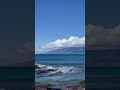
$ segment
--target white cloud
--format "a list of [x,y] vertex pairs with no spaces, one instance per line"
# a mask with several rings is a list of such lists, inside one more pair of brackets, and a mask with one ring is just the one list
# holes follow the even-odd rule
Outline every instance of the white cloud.
[[52,42],[50,42],[41,47],[40,50],[39,49],[36,53],[46,52],[58,49],[58,48],[71,47],[83,47],[85,44],[85,37],[83,37],[81,38],[72,36],[67,39],[58,39]]

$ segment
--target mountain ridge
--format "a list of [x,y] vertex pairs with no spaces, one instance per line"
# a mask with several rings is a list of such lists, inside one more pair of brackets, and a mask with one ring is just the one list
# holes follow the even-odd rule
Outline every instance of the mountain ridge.
[[40,54],[85,54],[85,47],[68,47],[66,48],[61,48],[56,50],[50,51],[43,53]]

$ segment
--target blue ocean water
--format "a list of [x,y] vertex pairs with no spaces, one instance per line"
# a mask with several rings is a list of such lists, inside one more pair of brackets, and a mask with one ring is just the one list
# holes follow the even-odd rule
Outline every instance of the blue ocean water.
[[48,70],[49,72],[37,75],[36,74],[35,80],[36,84],[50,84],[54,86],[55,87],[63,87],[71,85],[78,84],[81,82],[79,81],[85,80],[85,55],[83,54],[36,54],[35,57],[35,61],[36,65],[45,70]]

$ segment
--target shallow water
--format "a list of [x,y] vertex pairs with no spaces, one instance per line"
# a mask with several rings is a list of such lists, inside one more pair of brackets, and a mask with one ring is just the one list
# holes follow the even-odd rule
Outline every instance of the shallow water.
[[35,58],[35,63],[41,68],[45,70],[53,70],[39,75],[36,75],[35,82],[41,84],[50,84],[54,86],[55,87],[63,87],[76,84],[80,84],[78,83],[82,80],[85,80],[85,55],[83,54],[74,54],[76,55],[72,54],[64,55],[65,54],[60,55],[56,54],[57,55],[46,54],[48,55],[36,55]]

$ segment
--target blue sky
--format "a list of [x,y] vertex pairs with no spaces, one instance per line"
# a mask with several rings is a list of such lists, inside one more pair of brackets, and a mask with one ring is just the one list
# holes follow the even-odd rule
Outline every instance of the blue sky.
[[35,0],[35,49],[38,50],[39,48],[47,43],[54,41],[58,39],[67,39],[72,36],[79,37],[83,37],[85,34],[85,0]]

